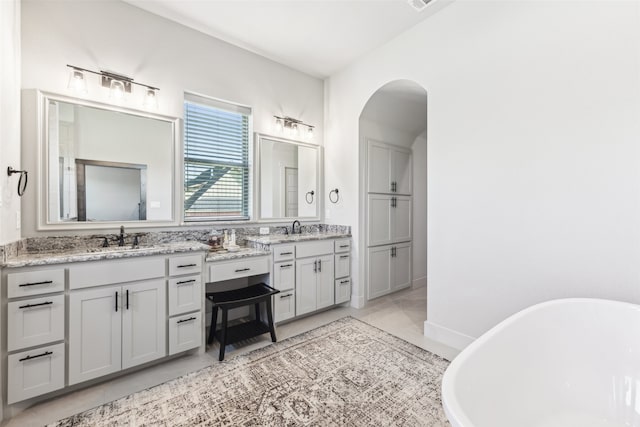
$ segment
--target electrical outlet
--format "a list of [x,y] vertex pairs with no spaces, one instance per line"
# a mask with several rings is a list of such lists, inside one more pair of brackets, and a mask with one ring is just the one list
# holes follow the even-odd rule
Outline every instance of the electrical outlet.
[[16,229],[19,230],[20,230],[21,226],[21,215],[20,211],[16,211]]
[[269,227],[260,227],[259,233],[261,234],[259,235],[268,235],[269,233]]

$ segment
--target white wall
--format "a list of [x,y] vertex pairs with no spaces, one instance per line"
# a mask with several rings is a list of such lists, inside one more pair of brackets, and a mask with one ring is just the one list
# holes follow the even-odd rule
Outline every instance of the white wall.
[[[358,118],[369,96],[386,83],[398,79],[411,79],[427,89],[429,102],[428,153],[428,332],[460,347],[512,313],[537,302],[566,296],[589,296],[640,302],[640,143],[640,14],[638,2],[610,1],[534,2],[475,2],[457,1],[326,81],[326,188],[339,187],[344,201],[340,206],[328,205],[331,222],[354,225],[354,271],[361,276],[359,239]],[[355,293],[363,292],[355,276]]]
[[[20,199],[17,194],[18,175],[7,176],[7,167],[11,166],[15,169],[21,169],[20,156],[20,50],[21,43],[20,32],[20,19],[21,9],[19,0],[2,0],[0,4],[0,245],[13,242],[20,238],[20,231],[17,227],[17,221],[16,214],[20,212]],[[33,184],[26,191],[33,191]]]
[[413,283],[414,287],[427,285],[427,148],[426,131],[415,139],[411,146],[412,150],[413,194],[412,193],[413,225],[412,255]]
[[[27,0],[23,2],[22,37],[22,88],[33,88],[66,95],[73,95],[67,88],[68,74],[66,63],[93,70],[106,69],[132,76],[134,80],[160,87],[158,113],[178,117],[183,117],[183,92],[186,90],[249,106],[253,108],[253,131],[270,133],[274,114],[291,116],[317,126],[313,142],[323,144],[323,81],[317,79],[119,1],[81,2],[55,2],[39,0]],[[113,102],[108,98],[107,90],[93,83],[86,98],[102,102]],[[23,236],[39,234],[35,229],[35,215],[25,222]],[[141,108],[141,91],[122,104],[134,108]],[[35,212],[34,202],[22,209]]]

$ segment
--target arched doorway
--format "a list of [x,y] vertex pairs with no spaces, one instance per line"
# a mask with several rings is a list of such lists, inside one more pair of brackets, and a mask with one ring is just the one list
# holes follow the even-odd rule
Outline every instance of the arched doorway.
[[360,159],[363,166],[360,171],[360,243],[362,258],[360,270],[365,302],[406,288],[417,289],[412,298],[426,316],[427,232],[427,92],[421,85],[409,80],[396,80],[383,85],[371,96],[363,108],[359,120]]

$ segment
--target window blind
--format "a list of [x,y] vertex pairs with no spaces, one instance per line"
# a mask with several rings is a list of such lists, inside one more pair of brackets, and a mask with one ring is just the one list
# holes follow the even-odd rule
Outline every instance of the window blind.
[[249,220],[249,115],[232,105],[227,109],[219,108],[221,101],[212,100],[214,104],[207,105],[193,100],[201,101],[200,97],[190,97],[185,96],[184,157],[184,201],[185,221],[210,220]]

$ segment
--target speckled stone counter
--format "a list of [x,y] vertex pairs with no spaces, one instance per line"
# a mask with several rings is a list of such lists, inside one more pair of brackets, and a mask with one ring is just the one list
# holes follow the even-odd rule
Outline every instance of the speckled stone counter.
[[250,257],[263,256],[270,255],[271,253],[269,250],[265,250],[257,248],[240,248],[238,251],[232,252],[223,251],[209,252],[206,257],[205,262],[211,262],[222,261],[238,259]]
[[340,238],[351,238],[351,233],[335,232],[318,232],[316,233],[288,234],[290,235],[282,234],[261,235],[249,236],[245,236],[246,242],[257,247],[266,247],[274,244],[289,243],[294,243],[306,241],[331,239]]
[[59,251],[32,253],[24,254],[9,258],[4,262],[0,264],[4,268],[9,268],[79,262],[117,259],[144,256],[169,254],[200,251],[208,251],[210,246],[197,242],[189,241],[191,242],[178,242],[161,244],[150,246],[141,246],[137,248],[125,247],[114,247],[104,248]]

